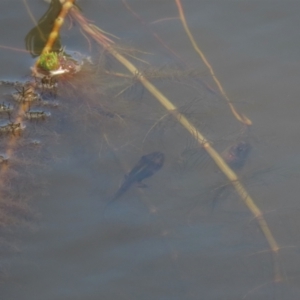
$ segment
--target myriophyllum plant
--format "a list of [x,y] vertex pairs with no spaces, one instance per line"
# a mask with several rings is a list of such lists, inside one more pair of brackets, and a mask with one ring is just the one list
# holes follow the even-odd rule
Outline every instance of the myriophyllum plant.
[[48,71],[53,71],[58,69],[59,67],[59,61],[58,54],[55,52],[48,52],[40,55],[38,66],[39,65],[43,70]]

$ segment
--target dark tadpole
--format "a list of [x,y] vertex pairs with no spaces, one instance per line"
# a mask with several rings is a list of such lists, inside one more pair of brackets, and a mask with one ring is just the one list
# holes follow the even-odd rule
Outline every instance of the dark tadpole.
[[121,197],[132,185],[136,183],[141,186],[143,185],[142,181],[147,178],[153,175],[163,167],[164,161],[164,154],[160,152],[152,152],[152,153],[142,156],[137,163],[127,175],[125,175],[123,183],[109,202],[108,205],[109,205],[114,201]]
[[[228,165],[229,167],[235,171],[241,170],[244,166],[246,162],[251,149],[251,145],[247,142],[243,141],[238,141],[222,153],[222,156],[225,161]],[[212,211],[210,212],[213,212],[217,202],[223,195],[226,191],[228,186],[226,185],[217,189],[213,198],[212,205]]]
[[224,152],[223,157],[226,162],[231,168],[236,170],[240,169],[245,165],[246,161],[251,149],[251,145],[247,142],[243,141],[239,141],[241,142],[238,142],[232,146],[227,150]]

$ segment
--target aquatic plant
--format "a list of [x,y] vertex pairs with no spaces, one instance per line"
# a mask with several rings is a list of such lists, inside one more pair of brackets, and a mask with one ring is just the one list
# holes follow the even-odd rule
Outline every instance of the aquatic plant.
[[49,53],[45,53],[41,54],[41,55],[38,62],[38,66],[42,68],[43,70],[47,71],[51,71],[55,70],[59,68],[59,63],[58,54],[55,52],[51,52]]

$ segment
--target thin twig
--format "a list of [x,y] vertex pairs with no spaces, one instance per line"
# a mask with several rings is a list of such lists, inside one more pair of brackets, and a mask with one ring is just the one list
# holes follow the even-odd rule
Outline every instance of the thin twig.
[[238,120],[244,124],[247,125],[252,125],[252,121],[243,114],[239,114],[229,98],[226,93],[220,82],[216,76],[212,67],[208,61],[203,53],[198,46],[191,32],[190,31],[186,21],[183,9],[180,0],[175,0],[175,1],[177,5],[180,17],[180,19],[187,34],[195,50],[199,55],[204,63],[208,69],[220,92],[227,102],[233,114],[236,118]]

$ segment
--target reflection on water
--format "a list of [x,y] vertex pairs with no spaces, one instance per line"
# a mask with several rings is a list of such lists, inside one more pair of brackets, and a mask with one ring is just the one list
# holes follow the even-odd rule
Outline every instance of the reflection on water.
[[[87,62],[81,72],[68,80],[58,82],[57,98],[50,96],[42,110],[52,114],[42,120],[26,120],[26,129],[18,140],[13,162],[6,180],[5,191],[10,198],[18,202],[5,207],[5,215],[29,227],[3,228],[1,253],[2,279],[1,293],[4,299],[190,299],[299,299],[298,247],[298,209],[297,198],[298,174],[293,166],[298,163],[298,142],[293,138],[297,131],[289,130],[290,138],[279,124],[269,121],[279,114],[286,125],[292,117],[272,90],[281,79],[261,78],[262,88],[256,78],[262,71],[271,74],[267,61],[255,68],[249,63],[249,55],[258,61],[260,54],[253,54],[253,42],[242,39],[247,21],[239,20],[241,26],[232,32],[230,16],[235,20],[243,13],[250,24],[258,22],[262,32],[255,25],[250,33],[255,40],[261,36],[276,12],[278,20],[273,20],[277,25],[285,19],[292,24],[293,14],[283,7],[270,9],[262,4],[266,16],[261,16],[255,9],[255,3],[227,7],[220,1],[218,7],[196,1],[184,4],[194,32],[201,33],[204,37],[196,37],[209,49],[206,50],[240,109],[247,111],[254,123],[252,132],[245,134],[244,128],[233,118],[225,102],[210,87],[211,83],[208,75],[191,50],[179,23],[158,22],[153,27],[195,67],[183,70],[173,61],[166,66],[161,61],[171,60],[145,30],[137,29],[137,22],[120,3],[117,11],[109,1],[103,1],[101,8],[107,10],[102,19],[107,28],[118,35],[132,37],[132,46],[121,46],[124,52],[135,46],[145,51],[133,54],[144,60],[135,62],[167,96],[179,107],[179,111],[189,119],[200,129],[219,152],[229,155],[229,160],[242,166],[237,172],[265,214],[271,229],[280,245],[280,263],[287,280],[279,285],[273,282],[272,263],[266,242],[252,217],[221,173],[190,135],[140,85],[134,77],[119,77],[125,71],[98,49],[93,54],[93,66]],[[154,152],[164,153],[165,163],[161,170],[147,179],[147,188],[139,188],[134,184],[105,210],[107,204],[122,183],[125,174],[129,172],[142,156]],[[177,15],[173,1],[164,3],[158,12],[156,3],[143,0],[144,8],[139,8],[139,2],[132,1],[131,5],[145,18],[152,20]],[[15,91],[13,86],[1,85],[5,105],[16,105],[10,96]],[[85,14],[94,20],[98,20],[98,3],[87,2]],[[10,136],[6,134],[1,140],[1,146],[4,151]],[[291,146],[288,150],[278,138],[279,134]],[[234,41],[233,37],[246,42],[249,49]],[[242,151],[240,147],[250,144],[252,151]],[[257,101],[266,95],[266,89],[271,95],[263,101]],[[3,120],[9,121],[9,114],[3,114]],[[296,90],[289,81],[291,94]],[[111,23],[112,11],[117,23]],[[262,56],[269,51],[259,48]],[[82,50],[82,38],[77,46]],[[66,40],[74,48],[74,41]],[[151,67],[142,61],[151,61]],[[246,65],[241,72],[240,64]],[[170,34],[176,28],[176,34]]]

